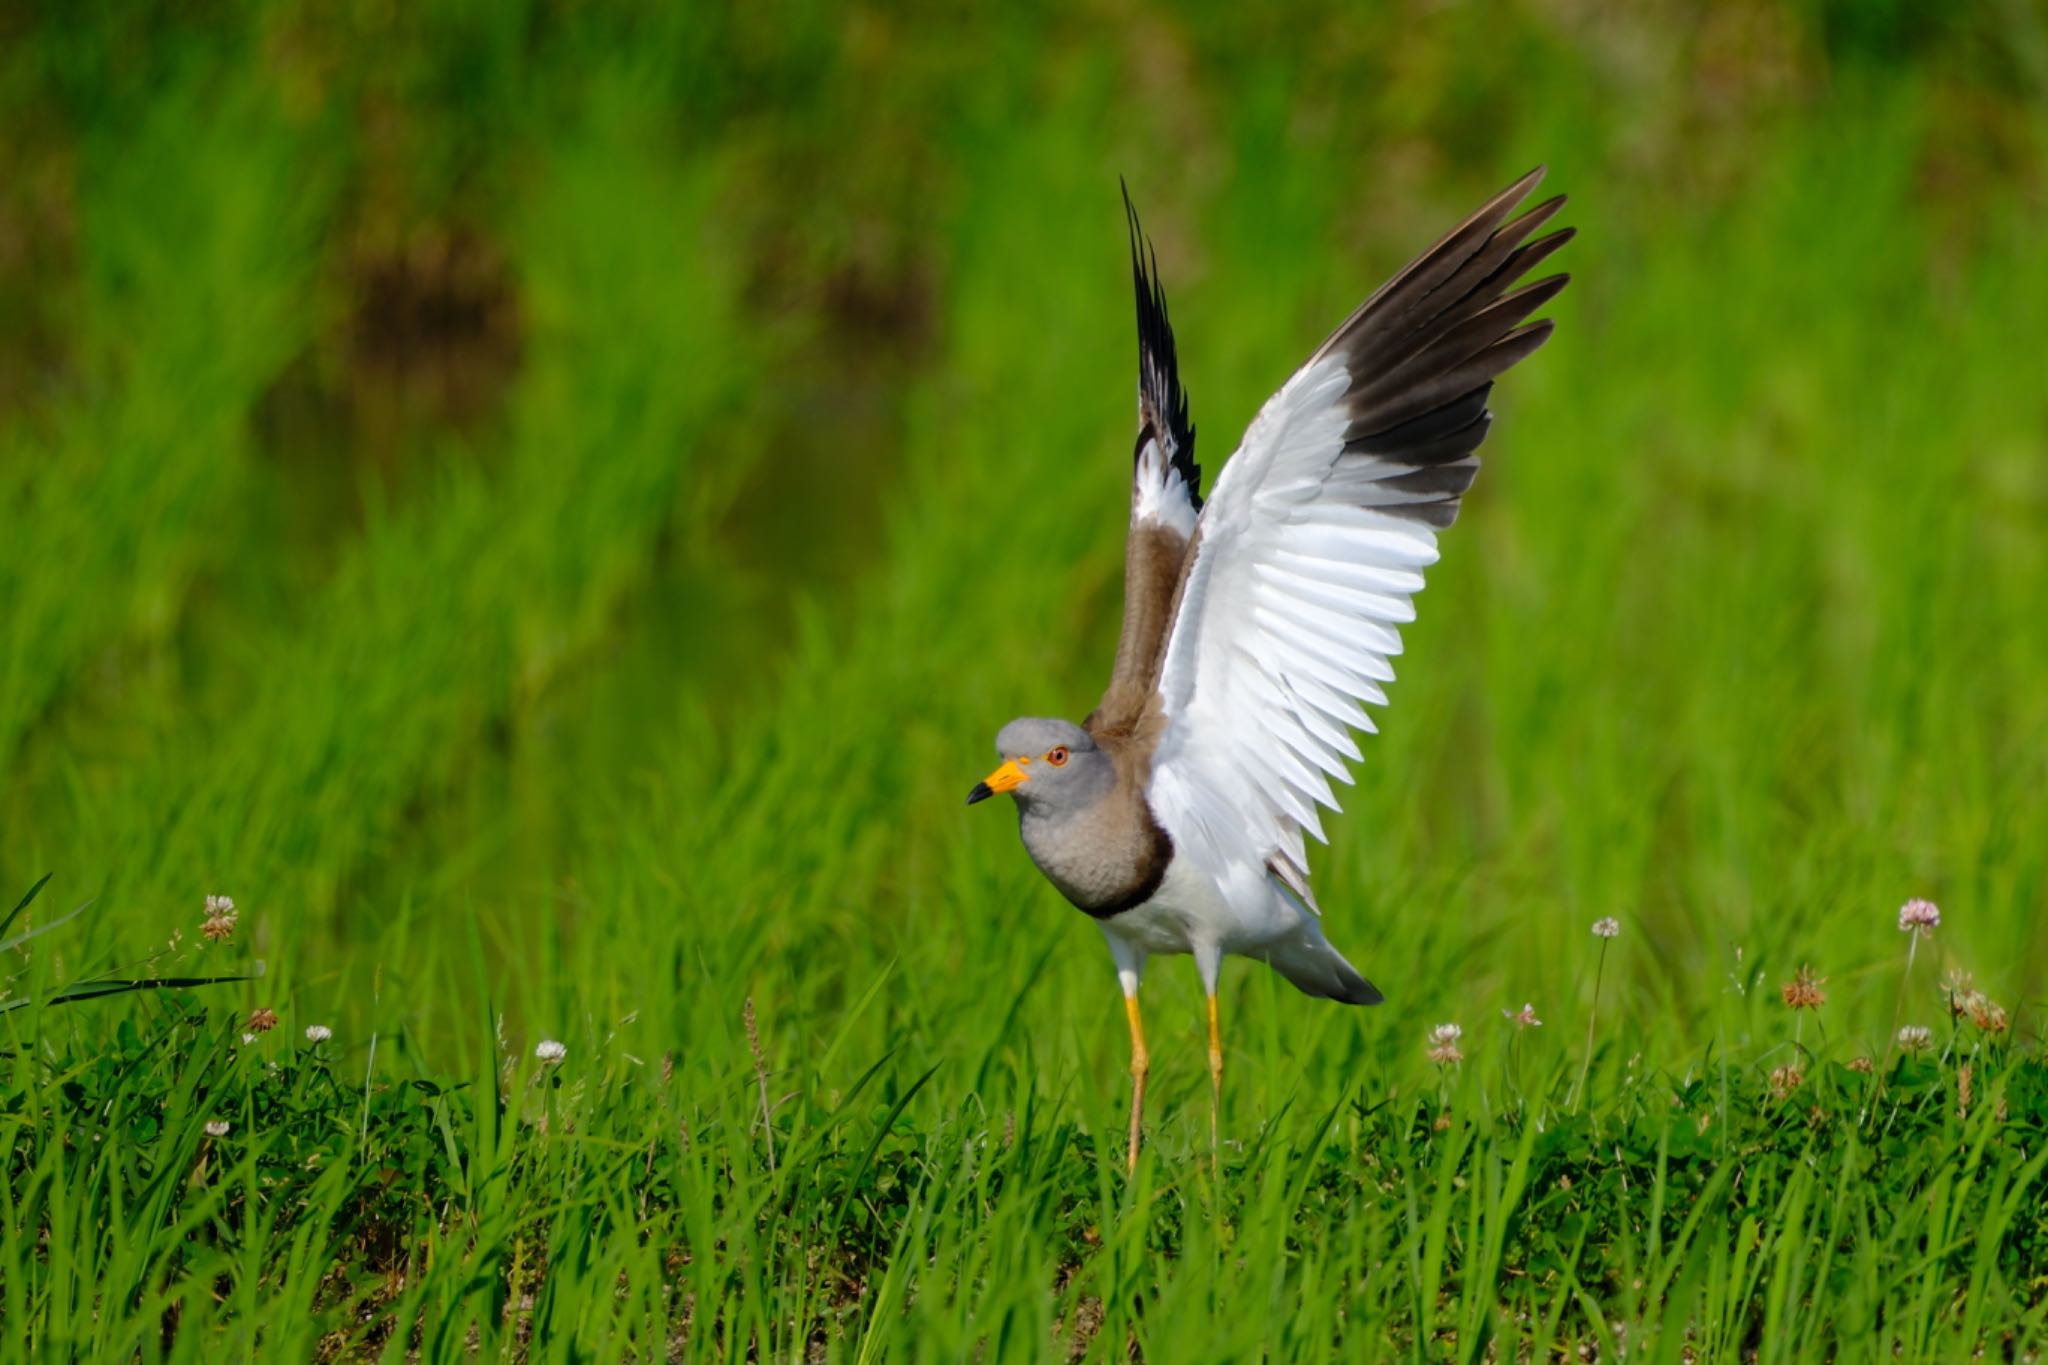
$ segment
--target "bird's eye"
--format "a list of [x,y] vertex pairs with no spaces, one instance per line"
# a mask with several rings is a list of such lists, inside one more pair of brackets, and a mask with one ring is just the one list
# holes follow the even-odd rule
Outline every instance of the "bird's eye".
[[1069,756],[1069,749],[1064,746],[1058,746],[1049,751],[1045,756],[1046,762],[1055,767],[1061,767],[1067,763]]

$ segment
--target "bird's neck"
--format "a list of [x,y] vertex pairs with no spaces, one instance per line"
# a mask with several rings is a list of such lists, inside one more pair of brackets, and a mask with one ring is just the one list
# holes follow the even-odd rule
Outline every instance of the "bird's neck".
[[1140,791],[1117,784],[1101,799],[1088,805],[1054,810],[1039,804],[1020,804],[1020,831],[1028,852],[1044,874],[1074,906],[1097,918],[1106,918],[1142,904],[1157,891],[1173,853],[1172,843],[1153,816]]

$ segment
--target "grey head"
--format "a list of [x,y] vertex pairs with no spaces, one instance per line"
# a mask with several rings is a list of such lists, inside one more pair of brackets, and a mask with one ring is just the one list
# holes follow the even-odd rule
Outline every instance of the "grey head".
[[1115,783],[1114,764],[1083,728],[1065,720],[1053,718],[1019,718],[1002,727],[995,742],[1002,764],[968,794],[968,805],[1008,791],[1025,810],[1048,816],[1081,810],[1101,799]]

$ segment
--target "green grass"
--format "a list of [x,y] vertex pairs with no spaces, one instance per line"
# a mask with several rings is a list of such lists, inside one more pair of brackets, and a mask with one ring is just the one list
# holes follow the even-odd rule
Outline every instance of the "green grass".
[[[634,25],[576,9],[227,7],[203,29],[45,16],[6,36],[0,130],[49,194],[0,192],[1,315],[0,454],[0,888],[55,874],[0,948],[0,1354],[9,1358],[1512,1359],[1746,1360],[2036,1358],[2048,1334],[2048,1075],[2038,1011],[2048,973],[2048,554],[2042,413],[2044,34],[2019,14],[1800,10],[1639,17],[1626,33],[1531,5],[1503,17],[1402,7],[1360,16],[1054,12],[993,27],[815,8]],[[1211,478],[1258,404],[1357,297],[1478,198],[1541,159],[1579,227],[1554,343],[1502,387],[1487,467],[1421,603],[1397,688],[1315,873],[1331,936],[1389,995],[1373,1012],[1312,1003],[1252,964],[1226,967],[1226,1152],[1212,1179],[1199,991],[1185,962],[1156,962],[1145,995],[1155,1065],[1146,1160],[1123,1175],[1123,1014],[1099,935],[1036,877],[1005,815],[959,804],[1012,714],[1086,712],[1115,645],[1132,344],[1114,177],[1125,174],[1158,242]],[[2001,1034],[1951,1018],[1936,982],[1955,966],[2011,1011]],[[82,981],[255,973],[255,981],[60,1003]],[[1908,979],[1894,912],[1912,894],[1944,908]],[[1795,1018],[1776,989],[1804,962],[1826,977],[1827,1004]],[[241,905],[228,943],[198,937],[205,894]],[[1460,1022],[1464,1063],[1432,1067],[1426,1033]],[[1936,1029],[1924,1057],[1890,1045],[1900,1021]],[[1620,917],[1593,1005],[1598,917]]]

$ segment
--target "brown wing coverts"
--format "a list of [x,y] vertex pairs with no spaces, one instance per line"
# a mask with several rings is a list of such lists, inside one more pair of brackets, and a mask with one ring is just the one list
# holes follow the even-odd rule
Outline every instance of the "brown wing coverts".
[[[1124,197],[1130,240],[1139,345],[1139,429],[1134,453],[1133,516],[1127,543],[1123,626],[1110,685],[1084,725],[1103,747],[1115,750],[1156,740],[1157,671],[1172,622],[1172,607],[1189,553],[1190,539],[1178,518],[1138,517],[1146,496],[1177,498],[1174,482],[1177,478],[1192,514],[1200,512],[1200,470],[1193,460],[1195,432],[1189,418],[1189,402],[1178,375],[1176,350],[1156,261],[1125,188]],[[1156,446],[1164,465],[1146,463],[1148,447]]]
[[1565,203],[1564,195],[1545,201],[1509,222],[1509,214],[1543,177],[1541,167],[1506,189],[1378,290],[1317,350],[1314,359],[1342,355],[1351,375],[1344,452],[1332,474],[1332,493],[1442,529],[1451,524],[1479,465],[1475,454],[1492,420],[1486,406],[1493,380],[1546,342],[1553,324],[1524,321],[1562,290],[1570,277],[1557,274],[1516,289],[1516,282],[1575,235],[1570,227],[1531,238]]

